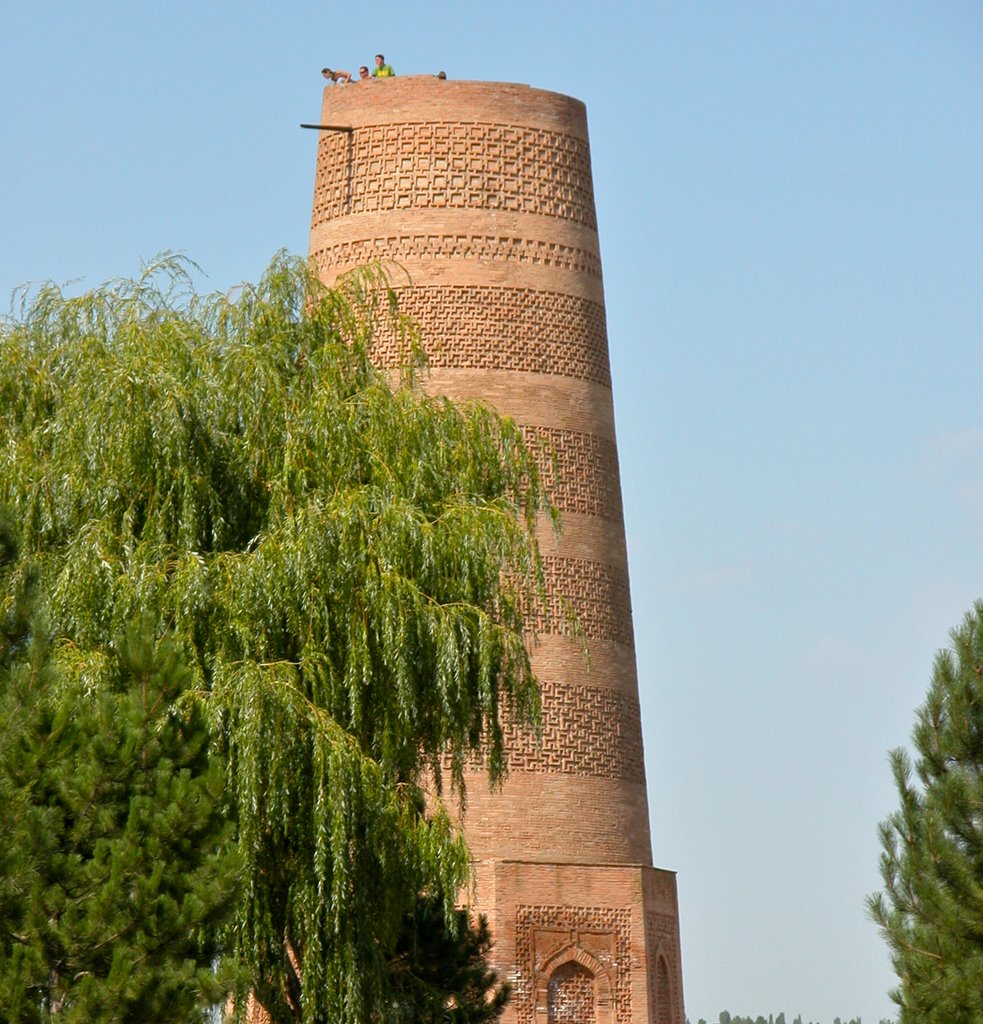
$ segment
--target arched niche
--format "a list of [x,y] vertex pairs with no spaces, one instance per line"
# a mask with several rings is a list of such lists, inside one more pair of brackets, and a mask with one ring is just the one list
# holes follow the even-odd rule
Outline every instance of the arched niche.
[[672,976],[666,956],[661,951],[657,954],[654,974],[655,980],[653,995],[655,1003],[654,1024],[677,1024],[675,1017],[675,1005],[672,989]]
[[569,945],[553,953],[543,964],[537,980],[534,1013],[534,1024],[614,1024],[615,1020],[612,982],[609,970],[587,951],[577,946]]

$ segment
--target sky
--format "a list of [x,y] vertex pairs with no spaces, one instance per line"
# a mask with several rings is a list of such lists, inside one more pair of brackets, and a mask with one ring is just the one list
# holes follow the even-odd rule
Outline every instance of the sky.
[[1,3],[4,49],[0,72],[0,309],[18,284],[51,279],[75,290],[134,273],[159,251],[182,251],[202,266],[209,291],[256,279],[278,249],[307,253],[317,135],[297,126],[319,119],[322,65],[352,69],[382,50],[397,73],[522,82],[580,97],[588,108],[628,541],[655,864],[677,871],[687,1016],[785,1013],[815,1020],[892,1017],[890,960],[863,902],[879,885],[877,824],[897,806],[886,752],[907,742],[938,651],[983,585],[983,201],[983,7],[971,0],[660,2],[339,3],[203,0]]

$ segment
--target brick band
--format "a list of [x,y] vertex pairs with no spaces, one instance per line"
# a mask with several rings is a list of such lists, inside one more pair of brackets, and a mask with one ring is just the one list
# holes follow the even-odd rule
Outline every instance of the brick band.
[[[593,381],[610,386],[606,325],[603,305],[581,297],[527,288],[500,288],[478,285],[419,286],[397,289],[400,309],[419,326],[432,368],[523,370]],[[383,322],[377,334],[374,356],[382,366],[397,366],[400,356],[398,341],[391,327]],[[518,323],[525,325],[520,339],[515,332]]]
[[397,263],[412,260],[454,260],[511,261],[521,264],[534,264],[580,272],[596,279],[601,277],[600,261],[595,253],[573,246],[541,240],[482,234],[431,235],[400,233],[368,239],[357,239],[323,247],[312,254],[320,271],[347,269],[377,261]]
[[326,133],[319,147],[312,224],[352,214],[410,209],[455,209],[526,212],[577,222],[596,230],[589,152],[586,141],[566,133],[516,125],[437,121],[359,126],[351,135]]
[[505,729],[505,742],[509,771],[593,776],[644,782],[644,765],[638,698],[606,688],[566,684],[544,679],[542,683],[542,731],[539,742],[532,730],[509,723]]
[[528,442],[540,451],[539,459],[544,481],[557,508],[562,512],[593,516],[621,522],[622,506],[616,447],[614,442],[585,432],[553,428],[527,428],[523,429]]
[[537,633],[564,633],[568,628],[569,610],[574,612],[587,639],[602,639],[633,646],[633,634],[627,573],[597,562],[578,558],[547,557],[543,559],[548,599],[533,610],[530,623]]

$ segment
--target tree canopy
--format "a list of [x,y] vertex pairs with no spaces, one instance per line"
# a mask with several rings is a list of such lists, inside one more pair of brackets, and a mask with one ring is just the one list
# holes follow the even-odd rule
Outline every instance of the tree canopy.
[[238,881],[230,823],[224,812],[222,763],[207,752],[208,734],[198,707],[179,701],[187,675],[165,642],[153,646],[134,632],[119,644],[117,663],[96,688],[53,680],[43,638],[36,638],[26,658],[0,672],[0,955],[0,1017],[11,1024],[61,1021],[65,1024],[130,1024],[204,1021],[207,1006],[226,997],[230,978],[218,965],[220,932]]
[[913,735],[914,759],[903,748],[892,751],[891,762],[900,800],[900,807],[881,826],[883,891],[868,898],[869,911],[887,939],[899,984],[892,996],[900,1007],[899,1024],[972,1024],[983,1019],[983,745],[983,602],[978,602],[951,636],[951,646],[937,654],[926,700],[917,713]]
[[[534,457],[516,424],[477,404],[464,407],[424,395],[419,386],[420,346],[379,276],[368,272],[327,291],[301,261],[277,257],[258,284],[229,295],[197,296],[182,261],[165,256],[134,281],[117,281],[72,299],[51,285],[27,296],[0,329],[0,497],[18,526],[20,553],[0,600],[8,612],[28,573],[36,575],[59,674],[73,685],[94,687],[110,668],[128,624],[144,620],[155,638],[170,637],[227,762],[229,802],[238,820],[243,886],[231,935],[255,990],[276,1019],[363,1021],[394,994],[386,967],[421,893],[450,906],[470,881],[466,849],[438,795],[441,764],[461,788],[464,766],[479,750],[493,781],[502,772],[501,708],[535,721],[539,699],[523,635],[525,610],[543,595],[542,567],[534,533],[536,517],[548,507]],[[405,345],[405,367],[397,383],[375,368],[369,356],[378,317],[391,317]],[[420,791],[424,772],[433,784],[426,810]]]
[[491,1024],[498,1019],[511,996],[510,985],[500,982],[487,963],[492,943],[487,921],[483,916],[471,924],[466,910],[455,911],[450,927],[446,909],[439,898],[425,896],[418,900],[414,913],[407,918],[390,967],[390,974],[395,979],[397,993],[391,1016],[393,1024]]

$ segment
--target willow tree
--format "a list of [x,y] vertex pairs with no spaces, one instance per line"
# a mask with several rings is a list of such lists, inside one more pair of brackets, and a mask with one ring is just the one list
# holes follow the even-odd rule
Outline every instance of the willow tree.
[[[437,794],[442,765],[460,789],[465,765],[479,751],[493,780],[502,770],[501,708],[535,719],[538,696],[523,636],[523,610],[542,593],[542,568],[533,532],[536,518],[546,508],[535,460],[514,423],[477,404],[463,407],[421,393],[419,342],[377,274],[359,275],[330,292],[298,261],[278,256],[258,284],[227,295],[195,296],[182,262],[164,257],[134,281],[117,281],[74,299],[47,285],[24,299],[0,336],[0,499],[15,512],[23,557],[35,567],[63,673],[85,682],[105,671],[116,638],[138,617],[177,643],[227,759],[245,874],[233,936],[254,990],[276,1019],[364,1021],[392,1003],[395,991],[387,971],[405,919],[425,893],[449,906],[470,880],[466,848],[439,796],[421,797],[424,781]],[[396,383],[371,364],[373,333],[381,315],[404,341],[406,367]]]

